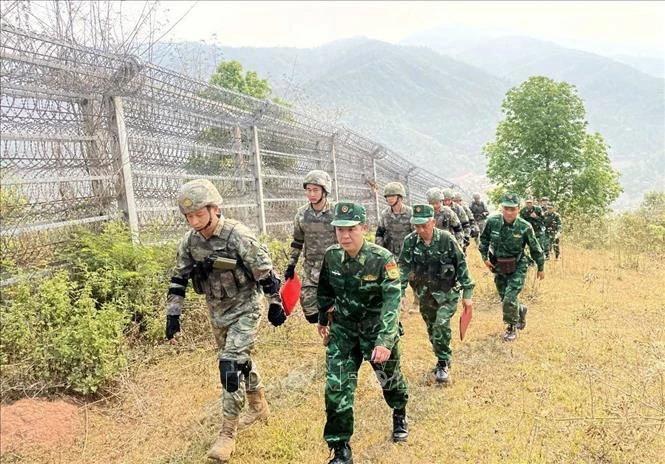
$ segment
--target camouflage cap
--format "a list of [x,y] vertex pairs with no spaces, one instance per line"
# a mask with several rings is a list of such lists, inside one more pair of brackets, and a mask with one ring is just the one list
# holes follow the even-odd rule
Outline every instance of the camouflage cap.
[[545,196],[541,198],[541,201],[549,201],[549,198]]
[[501,206],[510,207],[518,207],[519,205],[520,200],[518,195],[514,193],[509,193],[502,196],[501,201]]
[[424,224],[434,217],[434,211],[432,206],[424,204],[418,204],[413,206],[413,214],[410,220],[410,224]]
[[532,197],[527,197],[525,200],[526,203],[533,203],[534,201]]
[[330,225],[344,227],[351,227],[360,224],[366,223],[366,210],[364,206],[356,203],[342,201],[335,205],[334,218]]
[[182,214],[188,214],[210,205],[220,207],[222,203],[222,198],[217,189],[208,179],[195,179],[182,185],[177,201],[180,210]]

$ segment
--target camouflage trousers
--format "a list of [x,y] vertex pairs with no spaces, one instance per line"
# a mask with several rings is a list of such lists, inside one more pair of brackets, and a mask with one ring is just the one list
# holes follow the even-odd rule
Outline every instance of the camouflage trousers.
[[560,254],[560,239],[556,237],[556,233],[547,234],[545,234],[544,239],[542,243],[544,255],[547,259],[553,250],[557,259]]
[[[354,400],[358,371],[363,360],[370,360],[379,326],[378,319],[376,324],[358,323],[345,323],[343,327],[337,320],[330,327],[330,341],[327,347],[327,369],[325,389],[325,402],[327,419],[324,430],[324,438],[329,445],[335,442],[350,440],[354,429]],[[408,398],[407,385],[400,369],[399,341],[392,349],[389,360],[381,364],[370,363],[383,390],[383,397],[390,408],[395,409],[405,408]]]
[[300,304],[302,308],[304,315],[308,316],[314,314],[318,314],[317,297],[317,286],[302,286],[300,294]]
[[485,227],[486,223],[486,219],[479,219],[481,220],[476,219],[475,221],[477,227],[479,231],[478,235],[475,237],[475,241],[478,246],[479,243],[479,239]]
[[218,359],[230,360],[242,363],[251,361],[251,370],[248,376],[243,376],[244,380],[233,394],[223,389],[222,402],[224,416],[238,416],[243,408],[246,400],[245,391],[256,391],[262,389],[263,385],[256,364],[252,360],[251,356],[254,350],[257,331],[261,316],[261,308],[259,299],[253,298],[249,301],[241,303],[221,313],[219,308],[209,304],[210,320],[218,351]]
[[421,296],[420,303],[420,313],[426,325],[428,335],[432,348],[437,360],[450,360],[452,355],[451,344],[451,333],[450,320],[456,311],[460,296],[459,292],[450,291],[444,294],[444,298],[438,298],[443,301],[440,303],[429,293]]
[[529,260],[522,258],[518,264],[515,272],[508,274],[495,274],[494,280],[497,289],[502,301],[503,315],[503,321],[507,324],[516,325],[519,321],[519,294],[523,288],[527,273]]

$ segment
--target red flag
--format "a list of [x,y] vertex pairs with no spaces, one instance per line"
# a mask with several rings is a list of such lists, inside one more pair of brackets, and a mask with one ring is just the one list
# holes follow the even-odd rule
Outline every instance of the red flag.
[[289,316],[298,302],[300,295],[301,287],[301,283],[297,274],[295,274],[293,278],[286,281],[284,285],[281,287],[280,294],[285,313]]
[[472,318],[472,308],[465,308],[462,313],[460,317],[460,339],[463,340],[467,329],[469,325]]

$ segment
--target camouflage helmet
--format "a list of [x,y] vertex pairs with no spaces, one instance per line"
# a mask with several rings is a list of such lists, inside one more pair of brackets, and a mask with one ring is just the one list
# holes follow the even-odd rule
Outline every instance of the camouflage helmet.
[[220,207],[222,203],[222,198],[216,187],[208,179],[195,179],[182,185],[178,198],[178,205],[181,213],[185,215],[198,210],[207,206],[215,206]]
[[306,189],[308,184],[318,185],[323,189],[325,193],[330,193],[332,190],[332,180],[329,174],[322,170],[313,170],[308,172],[303,182],[303,188]]
[[442,190],[444,200],[450,199],[451,200],[454,198],[454,194],[452,189],[448,188],[446,188]]
[[443,194],[439,188],[435,187],[432,188],[431,188],[426,192],[426,196],[428,203],[431,203],[435,201],[442,201],[443,199]]
[[384,190],[384,196],[398,195],[405,198],[406,194],[405,187],[399,182],[390,182],[385,185]]
[[481,197],[480,193],[476,192],[474,192],[472,196],[473,199],[477,201],[481,199]]
[[453,199],[453,200],[457,201],[461,201],[462,199],[462,194],[459,192],[454,192]]

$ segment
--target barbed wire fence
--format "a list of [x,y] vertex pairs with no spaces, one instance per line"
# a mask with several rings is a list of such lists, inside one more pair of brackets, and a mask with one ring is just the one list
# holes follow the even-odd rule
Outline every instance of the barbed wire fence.
[[174,202],[181,184],[193,178],[207,178],[215,184],[224,198],[223,214],[242,221],[256,231],[279,237],[291,232],[295,210],[306,201],[301,181],[310,169],[325,169],[334,180],[332,198],[360,202],[367,208],[369,220],[374,224],[383,205],[382,190],[386,182],[399,181],[407,187],[407,202],[423,202],[428,187],[459,187],[417,165],[392,150],[349,129],[309,117],[294,109],[235,93],[139,60],[136,56],[110,53],[2,24],[0,49],[1,119],[1,238],[3,266],[9,263],[18,267],[47,264],[54,251],[68,241],[72,227],[84,226],[96,230],[106,222],[119,219],[127,221],[135,242],[152,243],[178,238],[187,227]]

